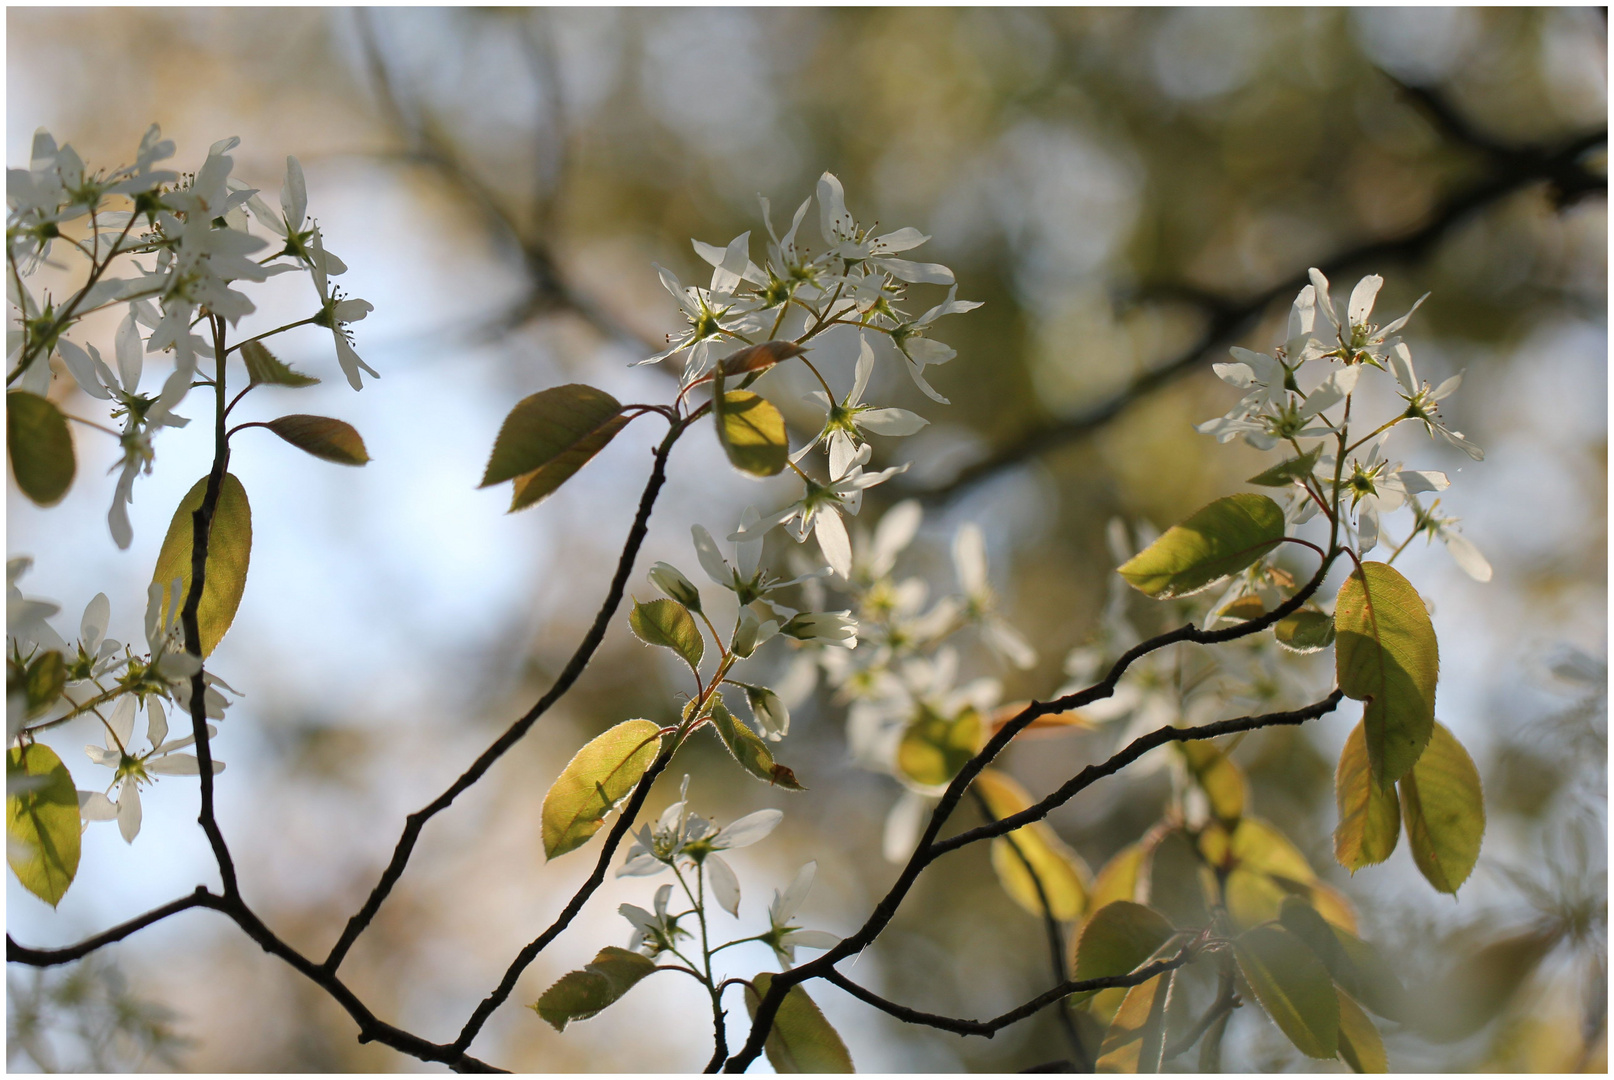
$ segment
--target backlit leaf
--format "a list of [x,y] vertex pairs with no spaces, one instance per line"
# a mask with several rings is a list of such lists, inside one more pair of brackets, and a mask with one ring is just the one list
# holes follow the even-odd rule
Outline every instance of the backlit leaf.
[[929,786],[946,785],[980,749],[983,735],[980,716],[974,709],[966,708],[954,718],[944,717],[921,705],[921,714],[908,724],[898,745],[897,764],[904,774],[916,783]]
[[1394,850],[1400,836],[1400,811],[1395,794],[1373,783],[1367,751],[1365,724],[1360,722],[1349,736],[1340,757],[1335,777],[1336,799],[1340,821],[1333,834],[1335,856],[1340,865],[1353,872],[1364,866],[1384,862]]
[[1279,644],[1290,651],[1305,654],[1319,651],[1333,643],[1335,636],[1335,626],[1333,617],[1319,610],[1307,607],[1299,609],[1274,624],[1274,635]]
[[362,466],[370,460],[363,439],[352,426],[342,421],[330,418],[303,414],[293,414],[269,421],[266,426],[284,440],[316,457],[343,465]]
[[662,598],[646,603],[635,603],[629,617],[630,625],[635,635],[648,644],[672,649],[693,668],[698,668],[704,652],[704,640],[689,610],[675,600]]
[[[798,985],[791,987],[782,1000],[764,1044],[767,1059],[778,1073],[850,1073],[855,1071],[851,1056],[843,1041],[802,987]],[[754,1022],[762,996],[768,992],[773,974],[757,974],[745,990],[747,1010]]]
[[603,391],[581,384],[568,384],[539,392],[520,401],[507,416],[498,434],[480,488],[515,478],[511,512],[533,505],[555,491],[613,439],[628,421],[618,400]]
[[[1087,921],[1075,943],[1072,979],[1083,980],[1130,974],[1145,964],[1175,933],[1173,926],[1159,912],[1130,901],[1116,901],[1099,908]],[[1084,991],[1071,996],[1071,1003],[1080,1003],[1100,991]]]
[[249,341],[242,344],[240,352],[249,376],[249,385],[277,385],[298,388],[319,384],[320,380],[296,371],[276,358],[261,342]]
[[605,947],[584,969],[566,974],[546,991],[532,1008],[558,1031],[563,1031],[568,1022],[589,1019],[619,999],[640,980],[656,970],[655,962],[641,954],[615,947]]
[[773,785],[795,791],[806,790],[797,780],[792,770],[776,762],[766,744],[753,730],[736,718],[719,699],[714,703],[710,716],[714,730],[736,761],[750,774]]
[[1299,898],[1291,898],[1283,904],[1280,918],[1284,927],[1305,943],[1324,964],[1337,984],[1354,998],[1381,1016],[1396,1018],[1400,1015],[1403,991],[1393,969],[1375,947],[1348,931],[1328,921],[1315,909]]
[[[233,474],[225,473],[209,534],[203,589],[197,614],[202,656],[207,657],[229,629],[241,601],[249,568],[252,542],[251,509],[244,487]],[[182,607],[190,589],[194,543],[193,515],[203,504],[208,481],[205,476],[192,487],[176,509],[158,556],[151,581],[167,588],[178,578],[182,583],[177,597],[165,594],[162,615],[165,626],[175,603]]]
[[1282,509],[1272,499],[1260,494],[1240,493],[1214,501],[1171,529],[1118,569],[1127,582],[1149,596],[1163,599],[1193,594],[1259,560],[1282,540],[1285,526]]
[[1417,866],[1431,884],[1442,892],[1455,893],[1472,871],[1480,849],[1485,827],[1485,815],[1480,777],[1469,755],[1447,728],[1436,722],[1426,751],[1400,783],[1400,802],[1410,847]]
[[1234,951],[1240,970],[1264,1010],[1302,1053],[1315,1058],[1333,1058],[1338,1051],[1339,1007],[1333,982],[1324,964],[1306,944],[1281,925],[1263,925],[1247,931],[1234,940]]
[[74,448],[65,417],[55,405],[44,397],[23,391],[11,391],[6,394],[9,457],[18,487],[30,500],[41,506],[52,506],[63,497],[71,485],[76,469]]
[[621,722],[585,745],[571,760],[546,795],[541,810],[542,833],[546,857],[551,859],[583,845],[600,828],[611,809],[631,792],[655,758],[659,748],[659,726],[649,720],[638,719]]
[[25,716],[30,719],[42,714],[55,704],[64,689],[67,679],[67,670],[61,652],[52,650],[40,652],[26,668],[24,680]]
[[721,393],[714,397],[718,437],[730,461],[737,469],[758,477],[773,476],[784,469],[789,453],[785,422],[778,409],[765,399],[749,391],[735,390]]
[[1347,696],[1365,702],[1364,717],[1367,752],[1374,782],[1385,788],[1406,774],[1428,743],[1433,723],[1436,688],[1439,669],[1438,645],[1428,612],[1419,594],[1398,571],[1384,563],[1368,562],[1350,576],[1340,590],[1335,609],[1337,683]]
[[1387,1055],[1381,1038],[1374,1023],[1343,990],[1336,989],[1340,1018],[1338,1049],[1339,1057],[1356,1073],[1388,1073]]
[[1262,486],[1283,487],[1311,475],[1326,444],[1319,442],[1313,449],[1298,457],[1288,459],[1250,478],[1245,482]]
[[1216,818],[1226,824],[1236,823],[1242,815],[1247,799],[1247,783],[1242,771],[1218,748],[1206,741],[1191,741],[1176,744],[1196,782],[1207,797],[1212,812]]
[[[1167,1022],[1178,971],[1172,969],[1127,990],[1105,1034],[1095,1066],[1096,1073],[1157,1073],[1161,1071],[1167,1039]],[[1150,963],[1170,958],[1173,949],[1163,947],[1144,961]]]
[[[28,788],[7,798],[8,863],[24,887],[54,908],[73,882],[79,864],[81,827],[76,790],[69,772],[52,749],[38,743],[21,748],[10,748],[7,759],[8,787]],[[13,782],[30,780],[43,781],[36,786]]]
[[1090,903],[1095,911],[1117,900],[1131,901],[1136,899],[1142,869],[1150,851],[1144,842],[1139,842],[1121,849],[1100,870],[1090,890]]
[[[1040,883],[1053,918],[1068,922],[1079,918],[1086,910],[1089,871],[1078,855],[1061,840],[1045,822],[1038,821],[1022,827],[990,842],[991,863],[1006,892],[1026,911],[1041,917],[1043,909],[1036,885]],[[1028,808],[1032,800],[1018,784],[1002,772],[986,768],[974,781],[973,788],[986,802],[993,818],[998,820]]]

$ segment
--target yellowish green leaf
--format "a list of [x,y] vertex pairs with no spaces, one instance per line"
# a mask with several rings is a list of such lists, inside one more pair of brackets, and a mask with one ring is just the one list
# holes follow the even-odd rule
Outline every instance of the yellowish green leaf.
[[1339,1057],[1356,1073],[1388,1073],[1387,1055],[1377,1028],[1366,1014],[1343,990],[1336,988],[1340,1020],[1338,1044]]
[[1250,478],[1246,482],[1261,486],[1284,487],[1299,480],[1303,480],[1311,475],[1326,444],[1319,442],[1312,450],[1298,457],[1288,459]]
[[[209,536],[204,582],[197,614],[202,656],[208,657],[229,628],[241,602],[250,563],[252,532],[250,505],[242,483],[232,474],[224,474]],[[192,487],[176,509],[158,555],[152,581],[167,590],[177,578],[182,583],[177,597],[165,592],[162,614],[165,626],[174,603],[182,607],[190,589],[194,543],[193,514],[202,506],[209,478],[205,476]]]
[[980,749],[983,734],[980,715],[973,708],[966,708],[955,717],[943,717],[922,704],[919,716],[908,724],[898,745],[897,765],[915,783],[931,786],[946,785]]
[[1285,526],[1282,509],[1266,495],[1242,493],[1216,500],[1171,529],[1118,569],[1128,583],[1146,594],[1160,599],[1191,595],[1259,560],[1282,540]]
[[1206,741],[1190,741],[1176,744],[1197,784],[1206,796],[1213,814],[1218,820],[1228,825],[1236,824],[1243,813],[1247,798],[1247,782],[1241,769],[1219,749]]
[[714,730],[736,761],[750,774],[773,785],[794,791],[804,790],[791,769],[775,761],[766,743],[753,730],[728,710],[719,698],[713,705],[710,717]]
[[[1088,919],[1075,943],[1072,979],[1080,980],[1095,979],[1129,974],[1145,964],[1151,956],[1164,947],[1175,932],[1172,924],[1156,911],[1131,901],[1115,901],[1100,908]],[[1069,1000],[1075,1004],[1084,1001],[1100,991],[1085,991],[1073,995]]]
[[1338,1051],[1339,1009],[1333,982],[1324,964],[1306,944],[1281,925],[1263,925],[1242,933],[1233,943],[1239,968],[1261,1006],[1300,1051],[1313,1058],[1333,1058]]
[[1373,781],[1367,748],[1365,723],[1359,723],[1348,737],[1337,766],[1335,783],[1339,822],[1333,834],[1335,859],[1352,873],[1364,866],[1384,862],[1394,850],[1400,836],[1400,810],[1393,792],[1383,789]]
[[1367,752],[1374,782],[1385,788],[1406,774],[1423,751],[1433,726],[1436,688],[1439,670],[1438,644],[1428,612],[1419,594],[1399,572],[1385,563],[1367,562],[1346,580],[1336,602],[1336,667],[1339,686],[1348,697],[1365,702],[1364,717]]
[[260,341],[246,341],[239,349],[249,377],[249,385],[277,385],[298,388],[319,384],[320,380],[296,371],[276,358]]
[[558,1031],[563,1031],[568,1022],[589,1019],[619,999],[639,981],[656,970],[654,962],[643,955],[616,947],[605,947],[584,969],[566,974],[546,991],[532,1008]]
[[22,885],[54,908],[73,882],[79,864],[81,827],[76,790],[69,772],[52,749],[37,743],[21,748],[10,748],[7,759],[8,788],[20,790],[7,798],[8,863]]
[[23,391],[11,391],[6,394],[7,408],[8,448],[14,477],[20,490],[32,501],[41,506],[50,506],[60,501],[70,487],[76,471],[74,448],[65,417],[55,405],[44,397]]
[[539,392],[520,401],[506,417],[497,438],[480,487],[515,479],[511,512],[533,505],[554,492],[612,440],[628,421],[618,400],[603,391],[581,384],[569,384]]
[[361,466],[370,461],[363,439],[351,425],[337,419],[303,414],[291,414],[268,422],[266,426],[284,440],[316,457],[339,464]]
[[1297,653],[1307,654],[1319,651],[1335,641],[1335,626],[1333,617],[1319,610],[1304,606],[1274,624],[1274,635],[1280,646]]
[[765,399],[749,391],[735,390],[717,394],[714,399],[718,437],[730,461],[737,469],[758,477],[773,476],[784,469],[789,452],[785,421],[778,409]]
[[630,625],[635,635],[648,644],[672,649],[693,668],[698,668],[704,652],[704,640],[689,610],[675,600],[663,598],[646,603],[635,603],[629,617]]
[[1480,776],[1467,752],[1445,726],[1436,722],[1426,751],[1399,784],[1401,808],[1414,861],[1429,882],[1439,891],[1455,894],[1475,866],[1486,824]]
[[[1165,972],[1126,990],[1105,1034],[1094,1069],[1100,1073],[1157,1073],[1161,1071],[1167,1039],[1168,1015],[1176,982],[1176,970]],[[1159,951],[1146,958],[1145,964],[1170,958],[1173,950],[1163,946]]]
[[30,719],[42,714],[55,704],[64,689],[67,678],[67,671],[61,652],[52,650],[39,653],[27,667],[24,675],[25,716]]
[[617,803],[631,792],[655,758],[659,748],[659,726],[649,720],[637,719],[621,722],[585,745],[571,760],[546,795],[541,810],[542,833],[546,858],[552,859],[584,844],[601,827],[604,819]]
[[[991,863],[1006,892],[1024,909],[1040,917],[1044,911],[1038,891],[1039,882],[1053,918],[1066,922],[1080,918],[1086,908],[1089,871],[1079,855],[1065,844],[1045,822],[1035,822],[991,841]],[[1032,804],[1028,795],[1014,780],[998,770],[986,769],[974,780],[973,789],[981,795],[995,821],[1024,810]]]
[[[764,1044],[767,1059],[778,1073],[850,1073],[855,1071],[851,1056],[843,1041],[802,987],[798,985],[791,987],[782,1000]],[[756,976],[745,990],[746,1007],[754,1022],[762,995],[768,994],[773,974],[763,973]]]
[[1291,898],[1283,904],[1280,918],[1284,927],[1305,943],[1323,963],[1336,983],[1354,998],[1380,1015],[1390,1018],[1399,1016],[1403,990],[1393,970],[1376,948],[1352,933],[1326,920],[1319,912],[1299,898]]

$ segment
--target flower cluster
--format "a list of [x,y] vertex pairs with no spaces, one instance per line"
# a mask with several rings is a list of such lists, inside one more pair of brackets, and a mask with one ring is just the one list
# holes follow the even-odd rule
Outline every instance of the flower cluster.
[[[1420,298],[1407,313],[1381,327],[1370,320],[1383,278],[1372,274],[1359,280],[1342,311],[1333,301],[1326,278],[1313,267],[1310,284],[1302,289],[1293,303],[1284,342],[1268,354],[1233,347],[1234,362],[1215,364],[1216,375],[1247,393],[1226,415],[1196,426],[1224,443],[1239,436],[1258,449],[1284,448],[1297,455],[1257,481],[1290,487],[1286,518],[1297,525],[1322,511],[1354,535],[1362,555],[1380,544],[1383,516],[1403,508],[1413,510],[1413,532],[1394,550],[1397,555],[1417,534],[1442,541],[1463,570],[1482,582],[1490,579],[1491,568],[1479,551],[1456,530],[1456,519],[1435,515],[1438,500],[1426,508],[1417,496],[1444,491],[1451,483],[1443,471],[1405,469],[1387,454],[1392,428],[1409,421],[1478,461],[1484,452],[1444,421],[1439,405],[1460,386],[1461,373],[1433,387],[1417,378],[1409,345],[1398,336],[1425,298]],[[1404,407],[1366,435],[1350,441],[1351,404],[1359,379],[1372,370],[1392,376]]]

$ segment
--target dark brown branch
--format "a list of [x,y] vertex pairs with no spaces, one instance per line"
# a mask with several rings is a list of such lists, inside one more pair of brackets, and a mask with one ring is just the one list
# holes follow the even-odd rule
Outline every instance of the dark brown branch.
[[[994,734],[980,752],[962,767],[939,800],[919,844],[895,882],[859,930],[816,959],[774,977],[757,1010],[745,1047],[725,1065],[725,1072],[743,1072],[759,1054],[779,1006],[790,987],[822,975],[838,961],[866,947],[883,931],[923,870],[949,846],[936,843],[937,834],[977,775],[1023,730],[1041,716],[1068,711],[1111,696],[1128,666],[1147,654],[1176,643],[1218,644],[1258,633],[1300,608],[1320,586],[1339,550],[1325,558],[1311,579],[1291,598],[1258,618],[1218,630],[1203,630],[1190,624],[1146,640],[1126,652],[1113,664],[1103,680],[1085,690],[1046,702],[1033,702]],[[1247,718],[1191,729],[1165,729],[1181,738],[1207,737],[1262,726],[1261,718]],[[1011,829],[1033,820],[1021,813],[1005,819]],[[986,838],[982,829],[976,829],[977,838]],[[1143,738],[1160,738],[1161,731]],[[1269,723],[1300,721],[1274,719]]]
[[938,1028],[961,1035],[991,1038],[1000,1030],[1029,1017],[1046,1007],[1075,993],[1138,985],[1166,972],[1182,967],[1191,961],[1195,954],[1190,942],[1176,956],[1143,967],[1129,974],[1091,979],[1065,981],[1016,1008],[990,1020],[983,1021],[949,1017],[913,1009],[890,1001],[856,984],[831,967],[820,976],[863,1001],[905,1022]]
[[551,688],[521,717],[493,742],[451,786],[423,809],[408,816],[391,860],[363,906],[350,920],[322,966],[333,973],[364,929],[368,926],[403,873],[424,824],[480,779],[578,679],[602,641],[611,619],[619,605],[638,552],[648,532],[648,521],[666,476],[666,462],[674,444],[693,418],[674,424],[654,453],[654,464],[608,592],[588,632]]
[[199,885],[193,893],[152,910],[73,945],[54,949],[38,949],[19,945],[7,934],[7,961],[43,968],[75,961],[101,948],[119,941],[170,916],[197,906],[206,906],[209,893],[205,887]]
[[608,865],[621,841],[632,827],[655,780],[671,759],[677,744],[670,744],[657,757],[636,786],[627,804],[618,815],[598,858],[594,870],[553,923],[537,938],[521,950],[494,991],[477,1006],[454,1043],[455,1048],[462,1051],[469,1046],[489,1017],[510,995],[519,976],[544,948],[567,927],[583,906],[603,882]]
[[[1483,176],[1447,196],[1420,227],[1399,236],[1365,242],[1315,264],[1331,277],[1361,264],[1419,258],[1452,231],[1485,208],[1534,184],[1549,182],[1556,202],[1561,206],[1586,195],[1607,190],[1607,176],[1592,170],[1581,159],[1588,151],[1607,143],[1607,128],[1574,137],[1556,149],[1500,150],[1453,116],[1458,128],[1443,124],[1448,133],[1463,132],[1463,145],[1489,150],[1490,167]],[[1201,357],[1232,342],[1277,301],[1291,296],[1309,282],[1304,268],[1245,301],[1206,298],[1202,293],[1189,297],[1209,314],[1208,325],[1198,338],[1175,357],[1133,379],[1125,388],[1079,413],[1039,425],[943,482],[918,492],[931,501],[950,495],[1011,467],[1084,438],[1157,389],[1199,369]]]

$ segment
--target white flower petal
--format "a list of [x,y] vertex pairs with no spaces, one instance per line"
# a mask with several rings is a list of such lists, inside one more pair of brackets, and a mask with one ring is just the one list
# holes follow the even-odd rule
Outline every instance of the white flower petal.
[[1350,323],[1354,326],[1367,325],[1376,297],[1383,283],[1383,278],[1376,274],[1363,277],[1354,288],[1349,301],[1348,316]]
[[103,821],[114,820],[118,814],[118,807],[101,792],[78,791],[77,795],[81,819],[87,821]]
[[778,809],[765,809],[742,817],[718,832],[712,843],[713,847],[725,850],[748,846],[765,838],[778,826],[784,815]]
[[1460,534],[1449,529],[1441,530],[1440,537],[1459,567],[1471,577],[1480,582],[1487,582],[1491,580],[1493,572],[1490,564],[1476,546]]
[[794,947],[827,950],[833,948],[843,940],[838,936],[824,931],[812,930],[792,930],[784,936],[783,942]]
[[882,850],[885,860],[894,863],[903,862],[911,855],[921,834],[923,818],[929,808],[929,800],[913,791],[904,791],[889,813],[884,826],[882,841]]
[[131,780],[125,780],[120,787],[117,805],[117,819],[121,835],[127,843],[132,843],[141,828],[142,811],[137,784]]
[[734,872],[722,858],[715,854],[710,854],[705,859],[703,864],[713,896],[721,907],[731,915],[737,916],[740,899],[740,888]]
[[856,415],[856,422],[859,428],[876,434],[893,437],[910,435],[917,432],[929,423],[928,419],[908,410],[897,408],[866,409]]
[[770,919],[775,926],[783,926],[792,919],[810,891],[816,872],[816,861],[810,861],[800,868],[790,884],[782,894],[776,893],[774,901],[770,906]]
[[852,567],[852,556],[850,542],[845,526],[835,508],[825,506],[815,516],[815,535],[826,560],[833,569],[845,579],[850,579]]
[[961,525],[954,537],[952,554],[960,586],[965,595],[971,597],[983,597],[987,591],[987,567],[984,536],[978,525],[972,521]]

